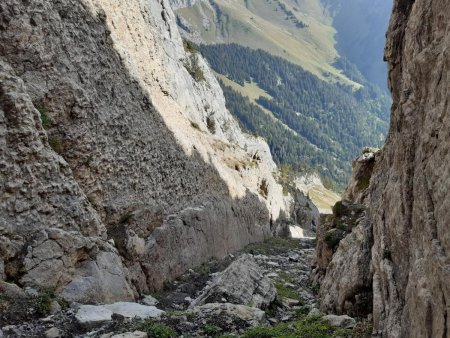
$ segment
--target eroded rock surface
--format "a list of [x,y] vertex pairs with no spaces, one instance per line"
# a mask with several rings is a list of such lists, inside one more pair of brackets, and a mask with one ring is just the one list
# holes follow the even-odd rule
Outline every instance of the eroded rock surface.
[[388,33],[385,55],[389,66],[389,84],[394,100],[390,129],[381,159],[375,166],[370,188],[369,222],[373,225],[374,243],[372,254],[374,277],[374,332],[387,337],[444,337],[450,333],[449,305],[450,301],[450,233],[449,229],[450,211],[450,110],[449,102],[450,63],[450,3],[446,0],[396,0]]
[[368,190],[373,171],[376,161],[380,159],[381,155],[381,150],[374,148],[365,148],[362,154],[352,162],[352,175],[349,181],[346,189],[342,197],[344,199],[352,201],[356,203],[363,204],[365,203],[368,194]]
[[[1,181],[0,224],[0,280],[9,280],[38,289],[54,288],[68,300],[89,303],[111,302],[136,299],[138,295],[162,287],[165,282],[213,257],[222,258],[250,243],[264,240],[277,231],[280,218],[291,215],[281,187],[276,181],[276,169],[267,144],[261,139],[244,134],[225,107],[225,101],[218,83],[202,58],[184,50],[173,13],[168,1],[41,0],[29,2],[7,0],[0,3],[0,165]],[[194,59],[203,75],[202,79],[195,79],[189,71],[188,61]]]
[[[390,129],[384,149],[375,156],[375,161],[369,158],[358,159],[355,163],[356,170],[346,193],[348,197],[367,205],[367,216],[345,239],[341,240],[326,270],[321,290],[321,303],[326,310],[335,309],[343,312],[355,310],[346,306],[345,295],[356,283],[373,274],[373,281],[367,291],[373,292],[373,313],[374,335],[384,337],[447,337],[450,331],[449,305],[450,301],[450,232],[448,226],[450,215],[450,127],[449,89],[450,63],[450,2],[443,0],[395,0],[387,38],[385,57],[389,64],[389,85],[394,99]],[[368,180],[365,174],[373,171],[367,189]]]
[[266,308],[275,300],[276,292],[272,281],[261,273],[261,269],[254,258],[250,255],[243,255],[230,265],[227,269],[222,272],[212,281],[211,285],[207,286],[201,295],[191,303],[191,307],[202,305],[208,303],[219,303],[246,304],[252,307],[261,308]]

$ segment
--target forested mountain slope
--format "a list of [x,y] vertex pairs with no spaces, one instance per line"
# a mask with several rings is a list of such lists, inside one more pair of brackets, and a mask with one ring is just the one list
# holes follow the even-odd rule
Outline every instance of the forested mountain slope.
[[296,65],[261,50],[254,50],[231,43],[231,45],[203,45],[200,49],[215,71],[226,76],[230,80],[243,86],[252,82],[266,92],[252,102],[222,82],[228,107],[246,129],[265,137],[268,141],[274,157],[277,162],[298,167],[313,167],[318,169],[323,177],[339,184],[345,184],[350,168],[348,164],[356,153],[367,144],[382,146],[387,128],[387,119],[386,112],[389,108],[389,98],[381,91],[367,83],[365,87],[355,91],[349,86],[327,83]]
[[349,176],[351,159],[357,156],[363,146],[381,146],[384,141],[389,118],[390,98],[380,80],[381,88],[373,74],[386,78],[386,70],[382,57],[382,46],[388,18],[387,3],[377,9],[371,4],[365,12],[365,0],[353,0],[345,3],[322,0],[268,0],[264,1],[246,0],[197,0],[193,1],[171,1],[176,8],[178,22],[185,39],[201,46],[201,51],[222,81],[229,108],[245,128],[267,139],[277,162],[299,168],[310,168],[319,172],[324,179],[336,187],[344,187]]
[[356,65],[361,72],[368,80],[384,89],[387,89],[387,82],[386,78],[387,66],[383,59],[383,53],[385,42],[385,35],[392,7],[392,0],[322,0],[328,10],[330,15],[333,19],[333,25],[337,32],[336,37],[337,45],[337,49],[340,55],[344,55],[349,61]]

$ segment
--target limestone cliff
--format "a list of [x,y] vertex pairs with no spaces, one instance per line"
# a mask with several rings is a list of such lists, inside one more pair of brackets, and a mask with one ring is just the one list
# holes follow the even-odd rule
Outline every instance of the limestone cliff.
[[448,225],[450,218],[450,108],[449,104],[450,62],[450,3],[446,0],[396,0],[390,24],[385,54],[389,68],[389,84],[394,100],[391,127],[380,162],[376,164],[370,188],[370,204],[369,221],[373,224],[374,242],[372,253],[374,276],[374,331],[385,336],[401,337],[447,337],[450,332],[450,233]]
[[[365,271],[368,276],[373,275],[373,282],[369,284],[373,292],[373,309],[374,335],[385,337],[448,337],[450,332],[450,232],[448,226],[450,218],[450,110],[449,106],[450,56],[450,3],[445,0],[396,0],[388,33],[385,54],[389,69],[389,83],[394,102],[392,110],[391,127],[383,150],[366,172],[354,174],[346,195],[364,202],[367,206],[367,217],[339,245],[330,264],[327,268],[320,293],[324,309],[346,311],[345,304],[339,300],[359,295],[352,290],[358,271]],[[362,177],[364,185],[371,182],[366,190],[357,189],[358,177]],[[366,257],[371,247],[371,257],[353,265],[354,259]],[[362,227],[372,230],[370,234],[361,233]],[[337,265],[346,261],[348,266]],[[358,165],[356,170],[361,170],[364,166]]]
[[185,51],[168,1],[45,0],[31,1],[7,0],[0,3],[0,127],[1,133],[0,278],[38,288],[55,288],[70,300],[85,302],[109,302],[133,298],[138,294],[161,287],[163,283],[211,257],[221,257],[251,242],[263,240],[274,233],[277,219],[288,213],[281,186],[275,180],[277,170],[265,141],[243,134],[227,110],[219,85],[201,57],[191,51]]

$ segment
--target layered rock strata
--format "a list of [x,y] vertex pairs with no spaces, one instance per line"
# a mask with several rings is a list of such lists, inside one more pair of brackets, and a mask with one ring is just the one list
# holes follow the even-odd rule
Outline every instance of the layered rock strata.
[[185,51],[168,1],[41,0],[30,2],[7,0],[0,3],[0,127],[1,133],[0,278],[26,286],[55,289],[68,300],[89,303],[129,300],[144,292],[161,287],[165,282],[212,257],[222,257],[252,242],[264,240],[276,232],[279,217],[290,214],[281,187],[276,181],[276,167],[264,140],[244,134],[227,110],[219,85],[201,57],[191,51]]

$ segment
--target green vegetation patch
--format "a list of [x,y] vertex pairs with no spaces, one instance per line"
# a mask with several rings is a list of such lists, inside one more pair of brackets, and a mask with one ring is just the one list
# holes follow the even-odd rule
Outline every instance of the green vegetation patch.
[[280,282],[274,284],[275,288],[276,288],[278,297],[282,297],[296,300],[300,300],[300,297],[297,291],[284,285],[284,283]]
[[155,322],[155,321],[148,320],[142,322],[138,324],[137,329],[141,331],[146,332],[149,338],[173,338],[177,337],[177,334],[175,330],[168,326],[162,323]]
[[186,52],[192,53],[196,53],[198,52],[198,48],[197,48],[196,44],[195,44],[191,41],[184,39],[183,42],[183,46]]
[[254,254],[271,255],[275,255],[286,252],[287,250],[294,249],[299,249],[299,241],[294,239],[285,238],[277,237],[273,237],[263,242],[251,244],[244,249],[243,251],[247,253]]
[[185,68],[196,82],[200,82],[205,80],[204,72],[203,71],[199,64],[198,54],[191,54],[188,58],[184,63]]
[[287,323],[277,324],[271,327],[265,326],[248,329],[243,335],[242,338],[297,338],[301,337],[316,338],[345,337],[349,337],[351,331],[343,329],[334,328],[317,316],[311,316]]
[[52,121],[49,116],[48,113],[49,113],[48,109],[44,106],[40,106],[36,108],[39,111],[40,115],[41,122],[44,129],[47,129],[51,127]]

